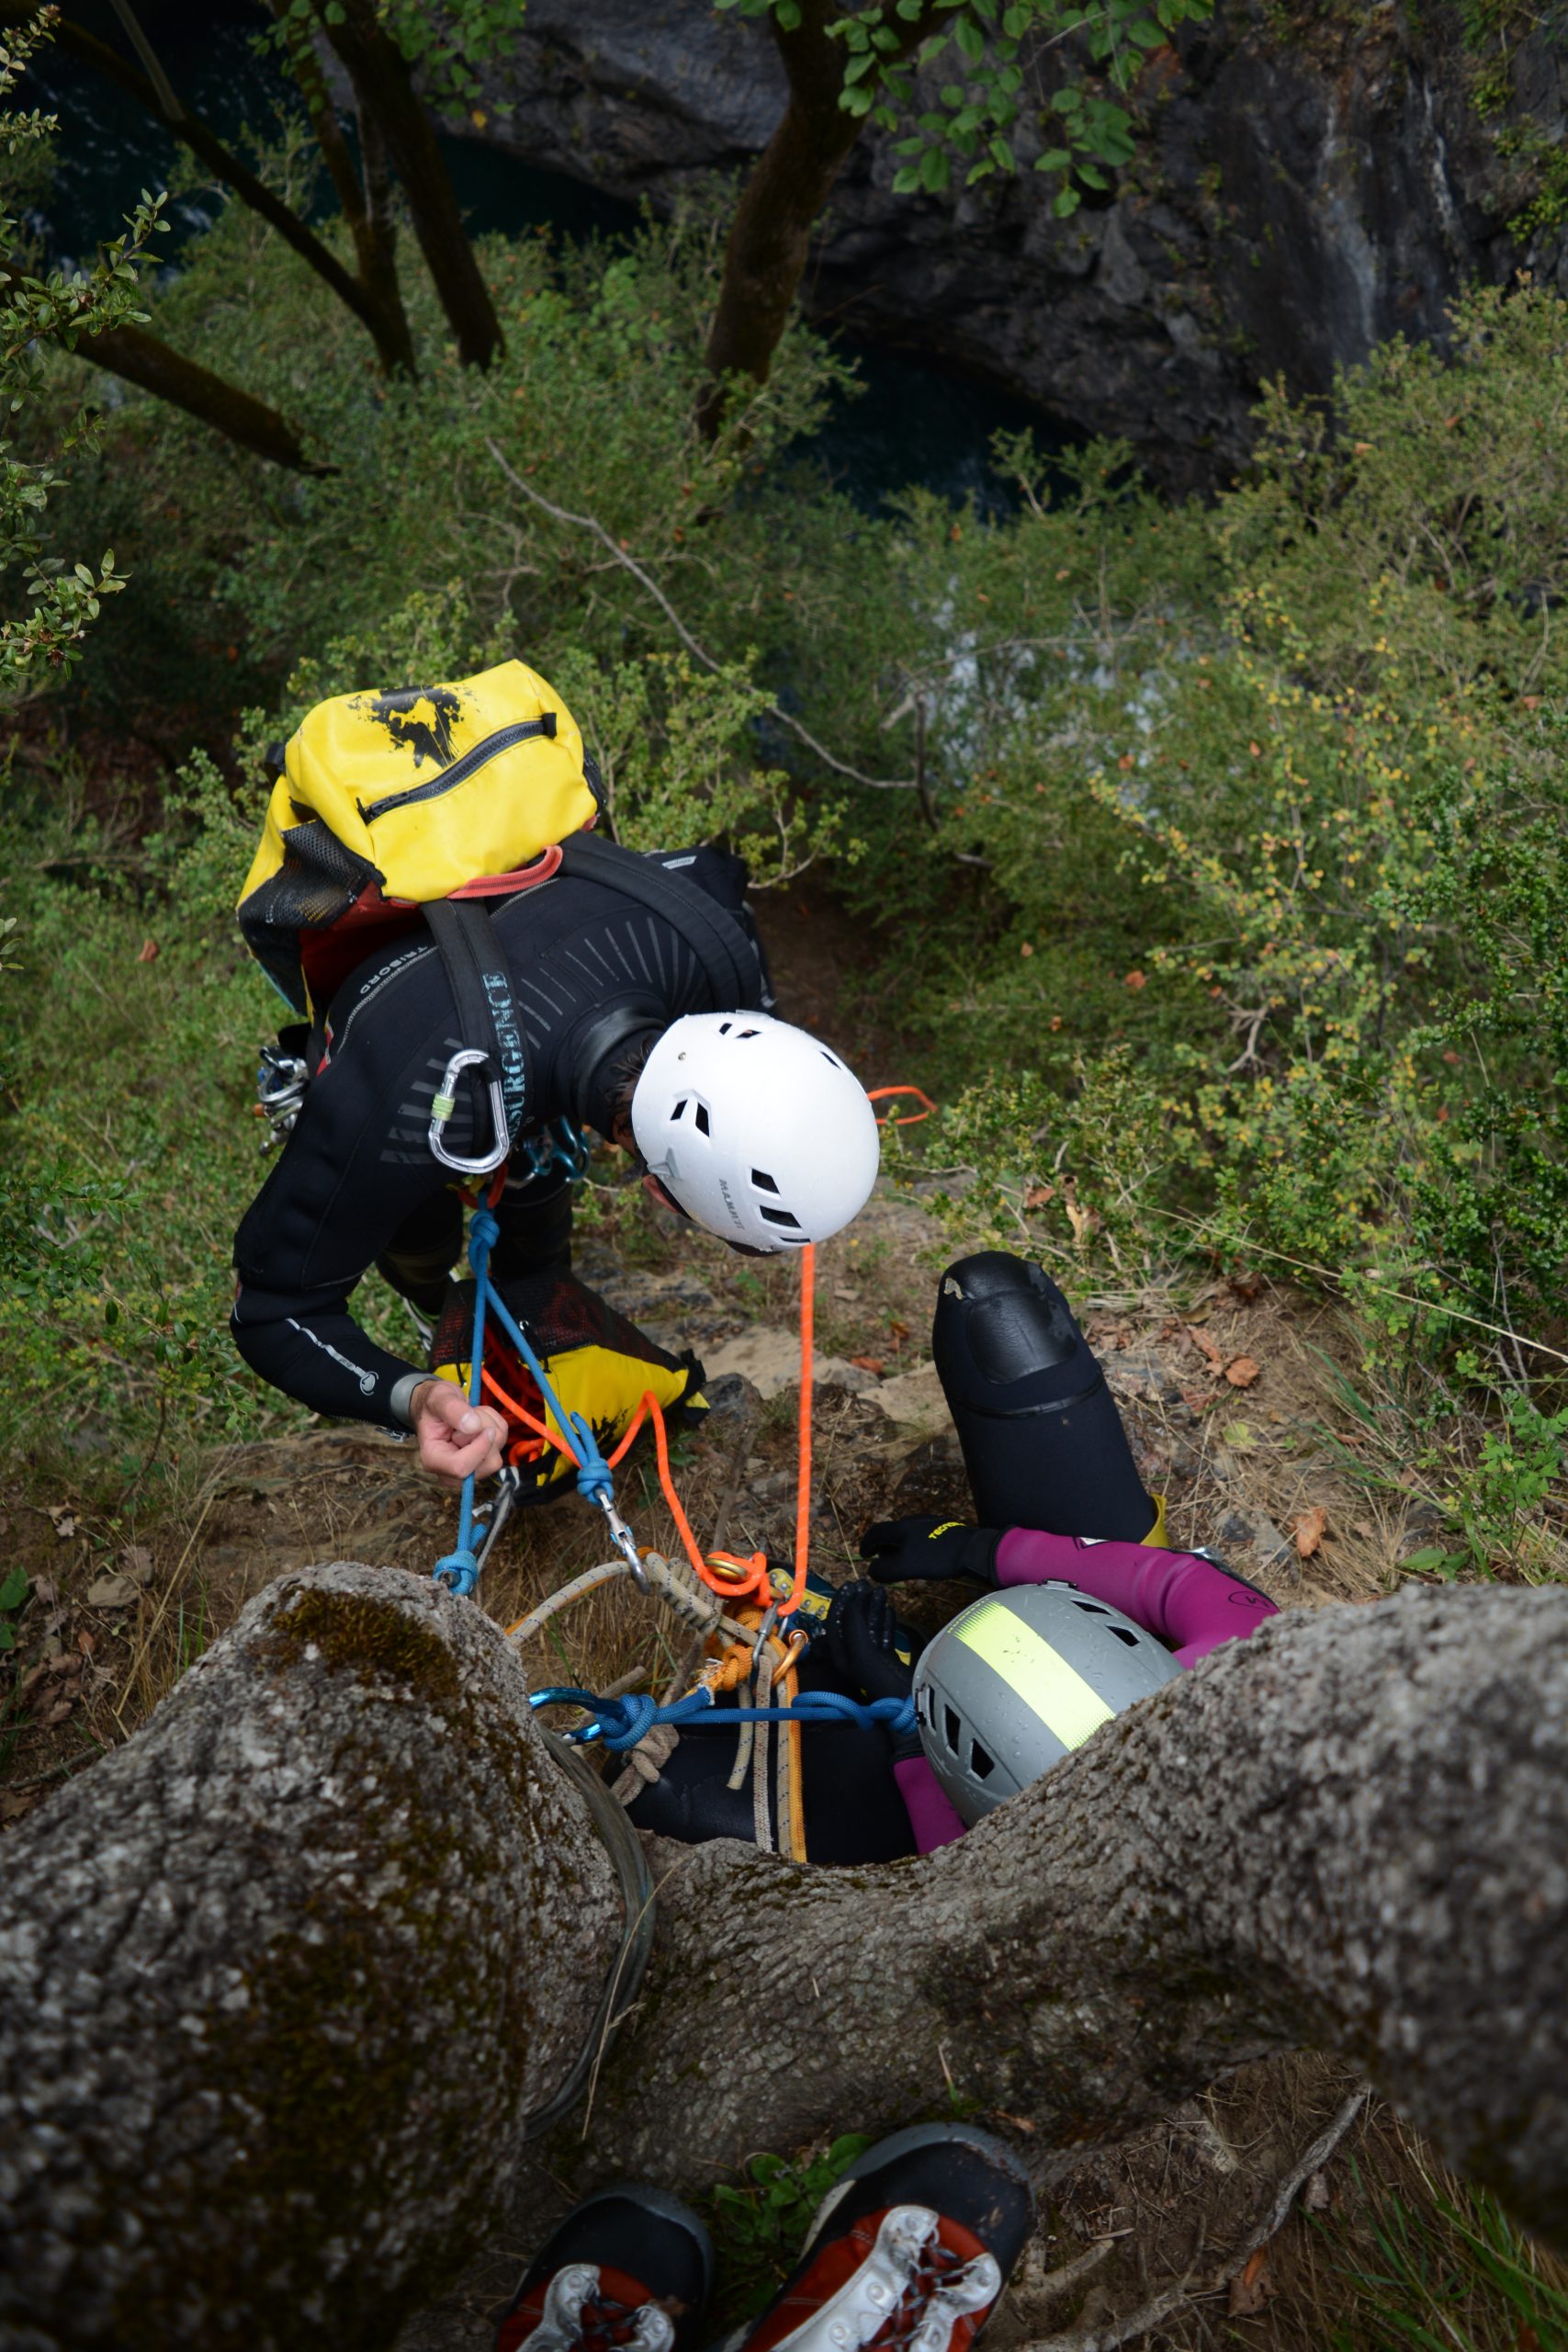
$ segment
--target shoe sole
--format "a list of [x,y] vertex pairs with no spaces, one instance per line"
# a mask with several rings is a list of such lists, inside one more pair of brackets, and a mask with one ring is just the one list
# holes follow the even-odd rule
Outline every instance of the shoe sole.
[[918,2150],[940,2144],[963,2144],[977,2150],[1008,2172],[1027,2191],[1030,2188],[1028,2173],[1011,2150],[997,2137],[974,2125],[955,2122],[911,2126],[872,2143],[828,2194],[816,2211],[802,2248],[802,2259],[809,2252],[833,2211],[864,2174]]

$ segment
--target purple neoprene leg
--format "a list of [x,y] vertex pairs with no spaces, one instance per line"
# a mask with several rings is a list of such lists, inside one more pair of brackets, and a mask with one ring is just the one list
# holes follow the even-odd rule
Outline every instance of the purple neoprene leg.
[[1224,1641],[1247,1634],[1278,1610],[1270,1600],[1216,1565],[1196,1555],[1123,1542],[1097,1542],[1018,1527],[1004,1532],[996,1554],[997,1583],[1003,1589],[1055,1580],[1066,1581],[1123,1613],[1173,1647],[1179,1664],[1189,1668]]
[[931,1766],[923,1755],[899,1759],[892,1768],[908,1816],[918,1852],[927,1853],[953,1841],[964,1834],[965,1825],[942,1791]]

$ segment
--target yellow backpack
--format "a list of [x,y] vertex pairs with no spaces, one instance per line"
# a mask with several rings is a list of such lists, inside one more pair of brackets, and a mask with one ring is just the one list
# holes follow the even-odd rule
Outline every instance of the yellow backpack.
[[[262,1103],[277,1138],[289,1130],[323,1048],[318,1033],[333,996],[364,959],[421,928],[434,936],[452,989],[463,1047],[452,1057],[434,1101],[429,1143],[436,1161],[464,1177],[498,1168],[531,1114],[529,1053],[505,958],[491,933],[490,909],[559,872],[591,878],[652,909],[682,933],[705,972],[716,1004],[742,1011],[770,1001],[758,947],[739,920],[679,871],[691,857],[643,857],[592,832],[601,810],[599,777],[572,718],[543,677],[515,659],[453,684],[342,695],[316,705],[276,759],[279,768],[260,844],[238,903],[238,922],[248,946],[306,1027],[263,1052]],[[492,1132],[484,1152],[457,1159],[442,1139],[463,1080],[478,1082]]]
[[239,923],[246,943],[297,1014],[317,1018],[360,960],[420,923],[423,910],[434,902],[502,897],[547,877],[559,864],[558,843],[594,823],[600,809],[596,776],[575,722],[547,682],[518,660],[450,684],[340,695],[314,707],[287,744],[259,847],[238,902]]

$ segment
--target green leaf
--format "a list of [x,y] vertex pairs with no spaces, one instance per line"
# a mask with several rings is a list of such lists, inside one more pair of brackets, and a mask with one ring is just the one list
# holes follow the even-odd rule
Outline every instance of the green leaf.
[[919,166],[920,182],[927,190],[933,193],[947,189],[951,181],[951,162],[944,150],[938,147],[927,148]]
[[27,1596],[29,1587],[27,1572],[20,1567],[14,1567],[0,1582],[0,1610],[14,1611],[18,1608]]
[[1145,19],[1142,19],[1128,28],[1128,37],[1136,45],[1147,51],[1156,50],[1166,45],[1166,38],[1162,28]]
[[917,167],[904,164],[895,175],[892,184],[893,193],[903,194],[915,192],[920,187],[920,175]]
[[16,1645],[15,1631],[9,1623],[0,1621],[0,1651],[7,1651],[13,1649]]
[[959,50],[971,63],[977,63],[983,56],[985,49],[985,36],[971,16],[965,15],[959,18],[954,28],[954,37]]
[[1054,148],[1048,150],[1037,159],[1035,169],[1042,171],[1057,171],[1066,168],[1071,164],[1072,157],[1068,150],[1062,148]]
[[1010,173],[1016,169],[1013,151],[1009,141],[998,134],[990,141],[990,153],[998,167]]
[[1109,185],[1104,174],[1094,164],[1081,161],[1077,167],[1079,178],[1087,185],[1098,190],[1105,190]]
[[1059,90],[1054,94],[1050,102],[1053,110],[1064,116],[1077,114],[1081,110],[1082,96],[1077,88],[1069,86]]
[[1076,189],[1069,187],[1059,191],[1054,199],[1053,209],[1057,218],[1064,218],[1070,216],[1079,208],[1080,198]]

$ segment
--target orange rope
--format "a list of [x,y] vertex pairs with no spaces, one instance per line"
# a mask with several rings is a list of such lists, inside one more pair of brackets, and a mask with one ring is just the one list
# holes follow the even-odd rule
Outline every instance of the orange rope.
[[868,1091],[867,1099],[874,1102],[899,1096],[914,1096],[925,1108],[900,1117],[894,1117],[891,1114],[876,1122],[879,1126],[889,1125],[897,1126],[919,1123],[933,1114],[937,1106],[922,1090],[913,1085],[893,1085]]
[[807,1242],[800,1253],[801,1283],[800,1309],[801,1355],[799,1413],[799,1440],[794,1585],[783,1614],[791,1614],[800,1607],[806,1586],[808,1554],[811,1494],[815,1273],[815,1245]]
[[[734,1603],[750,1596],[763,1611],[775,1600],[765,1555],[759,1551],[746,1559],[718,1551],[705,1558],[676,1492],[671,1471],[664,1413],[652,1391],[645,1391],[634,1418],[608,1461],[611,1467],[622,1462],[646,1419],[651,1415],[660,1487],[693,1570],[704,1586]],[[815,1246],[807,1243],[800,1251],[801,1284],[800,1318],[801,1337],[800,1431],[794,1576],[787,1600],[778,1602],[781,1618],[799,1610],[807,1585],[811,1497],[815,1270]],[[579,1459],[570,1443],[502,1387],[488,1368],[480,1367],[483,1385],[502,1409],[575,1464]],[[539,1460],[543,1446],[520,1441],[510,1449],[512,1459]]]

